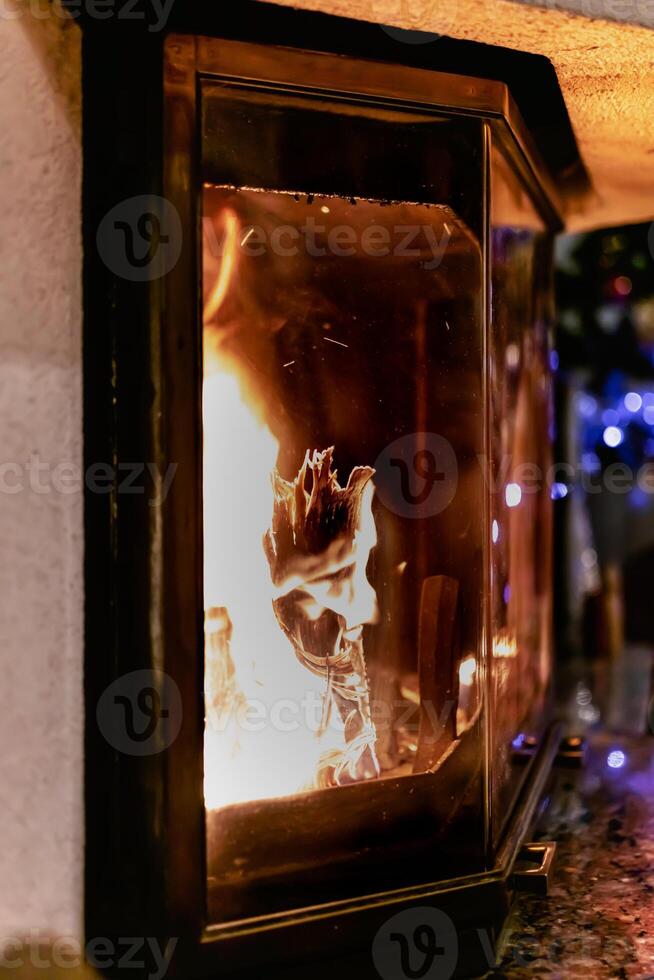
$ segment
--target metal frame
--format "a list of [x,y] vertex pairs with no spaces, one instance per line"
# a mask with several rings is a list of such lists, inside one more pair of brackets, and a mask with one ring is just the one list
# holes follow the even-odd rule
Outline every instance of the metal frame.
[[331,99],[341,97],[353,101],[369,100],[409,110],[413,107],[451,115],[460,114],[496,120],[494,131],[517,166],[550,227],[562,228],[562,202],[506,84],[502,82],[397,65],[391,69],[383,62],[354,60],[320,52],[266,46],[206,37],[190,38],[180,35],[169,38],[168,44],[185,46],[188,54],[191,45],[196,45],[196,70],[197,74],[308,94],[322,93]]
[[[283,969],[284,977],[294,977],[288,956],[309,960],[313,977],[322,975],[315,961],[327,951],[354,965],[360,956],[361,936],[370,937],[393,910],[434,902],[459,921],[470,940],[473,966],[462,964],[464,972],[486,964],[476,929],[484,925],[498,932],[509,902],[511,866],[526,832],[559,740],[554,731],[545,740],[492,870],[480,874],[221,926],[206,922],[205,820],[202,779],[203,709],[201,651],[203,647],[202,575],[200,385],[199,206],[199,137],[197,115],[199,78],[208,75],[336,98],[359,99],[410,110],[484,117],[533,196],[550,228],[560,228],[560,205],[505,84],[393,64],[391,86],[387,64],[368,60],[355,76],[348,57],[182,34],[160,39],[123,36],[123,57],[131,58],[129,72],[119,91],[101,89],[115,65],[115,49],[99,43],[92,24],[85,34],[85,84],[102,93],[102,103],[85,99],[85,240],[93,244],[100,219],[112,205],[132,193],[161,194],[175,206],[182,220],[182,249],[179,261],[163,280],[145,284],[124,283],[111,276],[90,244],[85,257],[85,449],[87,465],[102,459],[151,459],[164,469],[170,459],[179,463],[173,488],[161,507],[148,509],[141,498],[86,497],[87,654],[87,936],[145,934],[180,939],[169,975],[187,978],[221,973]],[[119,758],[100,738],[94,716],[99,695],[114,678],[139,667],[162,668],[174,678],[182,695],[184,718],[179,736],[166,751],[148,761]],[[121,137],[135,156],[121,156],[117,179],[110,171]]]
[[[164,47],[164,194],[182,215],[184,235],[183,260],[166,276],[163,362],[166,373],[178,379],[183,371],[197,382],[184,381],[179,401],[173,386],[165,412],[165,443],[172,458],[181,459],[180,476],[167,516],[164,549],[179,557],[184,540],[189,548],[195,540],[199,552],[183,579],[185,588],[180,590],[179,565],[166,563],[174,579],[163,583],[165,598],[164,647],[184,652],[167,667],[190,701],[197,705],[198,677],[198,651],[203,649],[203,623],[196,596],[201,594],[201,556],[199,444],[188,436],[200,415],[200,318],[198,305],[187,301],[198,293],[197,251],[199,240],[199,152],[196,120],[200,81],[207,78],[328,98],[373,103],[401,109],[473,116],[489,120],[485,138],[487,170],[491,130],[518,171],[550,228],[560,228],[559,204],[553,188],[538,181],[546,174],[505,83],[397,66],[390,73],[385,63],[356,61],[323,53],[278,48],[214,38],[172,35]],[[506,906],[509,872],[557,740],[548,740],[532,778],[533,792],[504,844],[493,871],[454,881],[448,881],[225,924],[207,922],[201,938],[201,960],[211,963],[215,954],[227,969],[262,966],[247,939],[255,935],[265,939],[265,963],[288,955],[289,942],[301,944],[304,956],[328,948],[336,921],[345,948],[349,929],[360,930],[363,923],[415,903],[437,900],[442,908],[466,894],[477,914],[488,902]],[[170,773],[174,775],[175,792],[168,794],[167,823],[175,837],[174,853],[194,853],[195,862],[185,860],[171,868],[171,908],[175,921],[198,922],[198,891],[206,888],[201,761],[196,749],[195,764],[188,768],[192,744],[181,742],[168,749]],[[183,793],[177,783],[185,759]],[[195,500],[197,513],[186,509]],[[199,721],[192,725],[197,738]]]

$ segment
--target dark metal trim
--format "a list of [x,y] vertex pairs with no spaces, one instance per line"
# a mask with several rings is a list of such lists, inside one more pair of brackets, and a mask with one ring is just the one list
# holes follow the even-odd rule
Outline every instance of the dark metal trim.
[[201,307],[198,266],[200,251],[199,186],[199,128],[196,121],[197,87],[195,38],[184,37],[180,44],[172,37],[164,46],[164,133],[163,178],[164,196],[176,209],[181,221],[182,246],[179,260],[164,279],[164,309],[160,328],[162,379],[161,434],[164,457],[177,465],[174,483],[162,510],[162,554],[155,557],[164,572],[157,582],[162,623],[159,641],[166,671],[180,689],[185,714],[179,736],[166,752],[167,763],[165,812],[166,840],[168,850],[167,899],[170,917],[176,928],[192,936],[199,932],[206,915],[205,819],[203,786],[204,688],[203,646],[204,642],[202,514],[202,434],[201,430],[202,380]]
[[[434,902],[465,922],[500,922],[508,904],[510,867],[544,782],[549,748],[535,760],[513,824],[493,871],[461,879],[366,897],[275,917],[206,929],[204,819],[202,784],[203,713],[201,668],[202,612],[196,597],[202,593],[199,463],[200,350],[198,277],[197,134],[195,123],[198,70],[193,36],[163,38],[87,25],[84,36],[84,258],[85,463],[149,460],[164,468],[173,459],[179,467],[170,495],[161,509],[149,508],[146,497],[85,495],[86,579],[86,936],[140,935],[180,938],[170,974],[186,978],[246,967],[252,932],[266,936],[266,949],[257,951],[267,964],[289,956],[289,940],[304,943],[303,954],[333,948],[335,924],[344,937],[343,952],[354,949],[361,928],[370,929],[404,905]],[[141,667],[166,671],[180,687],[186,712],[179,738],[165,753],[144,760],[123,757],[103,741],[94,717],[100,694],[118,676]],[[129,283],[107,270],[95,246],[98,225],[109,209],[130,195],[161,193],[176,205],[183,224],[181,260],[164,281]],[[489,124],[502,130],[533,194],[538,194],[536,157],[505,123],[505,111],[513,112],[504,83],[462,80],[485,94]],[[393,66],[406,74],[407,98],[375,88],[368,96],[426,110],[473,113],[471,91],[461,90],[459,106],[439,106],[438,72]],[[338,62],[339,73],[347,62],[336,55],[320,55],[320,65]],[[366,62],[381,83],[386,69],[382,62]],[[284,48],[284,59],[299,66],[301,52]],[[211,42],[224,52],[234,42]]]
[[[363,73],[362,63],[334,55],[203,37],[172,35],[166,42],[166,64],[175,81],[166,85],[178,100],[187,100],[187,118],[195,117],[200,82],[208,78],[308,94],[395,106],[403,110],[469,115],[488,118],[487,139],[498,137],[550,227],[561,226],[555,198],[544,192],[535,174],[543,175],[528,135],[504,83],[393,65],[391,84],[386,64],[366,61]],[[486,904],[486,894],[508,893],[510,869],[530,823],[551,762],[551,735],[533,763],[515,816],[492,870],[469,876],[221,924],[208,923],[202,934],[201,958],[210,963],[217,954],[227,970],[245,967],[253,954],[248,938],[266,935],[266,962],[274,961],[274,945],[288,949],[289,932],[305,951],[329,944],[336,920],[340,922],[341,939],[354,915],[359,928],[361,915],[374,917],[419,902],[457,902],[464,895],[477,911]],[[198,166],[183,155],[184,141],[176,141],[174,133],[166,152],[175,160],[175,167],[167,166],[166,195],[184,207],[184,194],[193,193],[191,182]],[[191,295],[188,278],[169,277],[167,295]],[[198,310],[195,325],[189,322],[189,309],[180,311],[172,333],[182,328],[197,339]],[[187,216],[182,223],[189,228],[191,219]],[[196,84],[190,79],[195,64]],[[188,240],[197,241],[195,230]],[[197,222],[197,201],[193,205]]]
[[[450,915],[463,933],[472,924],[492,935],[496,927],[498,933],[509,906],[513,889],[513,867],[533,823],[537,806],[547,783],[560,737],[560,727],[554,724],[547,732],[542,746],[534,759],[494,867],[488,871],[455,879],[365,896],[355,899],[208,928],[204,934],[196,965],[203,977],[210,971],[211,964],[219,962],[225,971],[242,969],[255,971],[264,964],[273,971],[288,961],[289,949],[296,949],[309,959],[332,946],[336,927],[344,950],[374,936],[377,928],[389,917],[405,908],[424,906],[436,907]],[[264,948],[250,941],[259,936]]]

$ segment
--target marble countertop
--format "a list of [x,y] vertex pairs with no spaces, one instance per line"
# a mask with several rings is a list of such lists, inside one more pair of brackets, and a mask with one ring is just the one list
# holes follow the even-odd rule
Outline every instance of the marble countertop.
[[539,824],[535,839],[557,840],[558,845],[548,897],[519,894],[506,929],[497,967],[488,976],[508,978],[541,977],[594,980],[607,978],[654,979],[654,739],[649,735],[633,738],[596,734],[591,738],[585,768],[556,770],[549,804]]

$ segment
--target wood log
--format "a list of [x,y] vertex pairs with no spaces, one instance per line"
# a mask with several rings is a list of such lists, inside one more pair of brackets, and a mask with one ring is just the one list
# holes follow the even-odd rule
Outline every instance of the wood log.
[[347,751],[327,753],[316,776],[318,785],[336,785],[379,776],[362,634],[365,615],[358,612],[357,589],[372,590],[365,578],[365,569],[371,545],[361,547],[360,532],[368,516],[363,509],[370,506],[373,470],[369,467],[354,467],[345,487],[341,487],[332,468],[333,447],[321,452],[308,453],[296,478],[290,483],[274,472],[275,501],[271,527],[264,542],[273,582],[279,593],[273,604],[278,621],[291,642],[299,661],[311,672],[325,679],[325,706],[321,730],[330,723],[332,709],[338,710],[343,725]]
[[420,717],[417,750],[414,762],[414,773],[433,770],[445,750],[456,738],[457,666],[459,657],[458,602],[459,583],[451,577],[439,575],[426,578],[422,586],[418,643],[419,649],[419,663]]

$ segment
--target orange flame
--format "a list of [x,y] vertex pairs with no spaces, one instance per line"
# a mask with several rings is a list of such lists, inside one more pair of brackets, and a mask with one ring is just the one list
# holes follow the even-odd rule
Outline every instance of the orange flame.
[[[236,377],[223,371],[206,376],[204,387],[204,476],[205,606],[207,610],[206,674],[205,797],[209,809],[255,799],[279,797],[315,787],[328,759],[339,774],[375,737],[373,724],[357,733],[356,744],[349,743],[337,711],[325,712],[325,699],[330,697],[327,682],[299,662],[290,640],[281,629],[272,602],[294,583],[274,587],[263,543],[273,513],[274,489],[271,479],[279,447],[269,428],[259,422],[243,398]],[[329,607],[343,616],[350,640],[376,615],[376,596],[365,576],[366,563],[376,538],[371,508],[372,484],[365,494],[361,523],[355,535],[354,571],[347,589],[331,593],[325,580],[303,586],[307,595],[305,611],[316,617]],[[365,679],[352,673],[349,678],[353,690],[364,687]],[[323,725],[327,712],[331,723]]]
[[[220,256],[205,254],[205,371],[203,395],[204,473],[204,560],[206,677],[205,800],[208,808],[288,795],[323,785],[328,766],[338,782],[342,774],[368,779],[371,771],[354,768],[368,748],[374,775],[376,734],[371,719],[353,717],[357,705],[368,701],[367,679],[343,653],[356,648],[362,664],[362,624],[376,620],[376,595],[366,577],[366,563],[377,538],[371,505],[374,491],[372,481],[362,489],[360,514],[347,555],[323,555],[319,575],[305,575],[300,564],[293,575],[274,582],[264,539],[270,540],[277,491],[283,483],[276,470],[279,445],[269,428],[258,418],[234,365],[221,348],[221,312],[238,270],[239,218],[227,208],[219,218],[223,234]],[[302,663],[296,638],[281,626],[274,604],[296,589],[298,616],[312,622],[324,614],[339,616],[342,649],[326,650]],[[352,707],[348,715],[333,709],[337,696]],[[335,664],[340,655],[340,672],[330,666],[325,672],[317,663]],[[317,454],[304,466],[319,465],[322,456]]]

